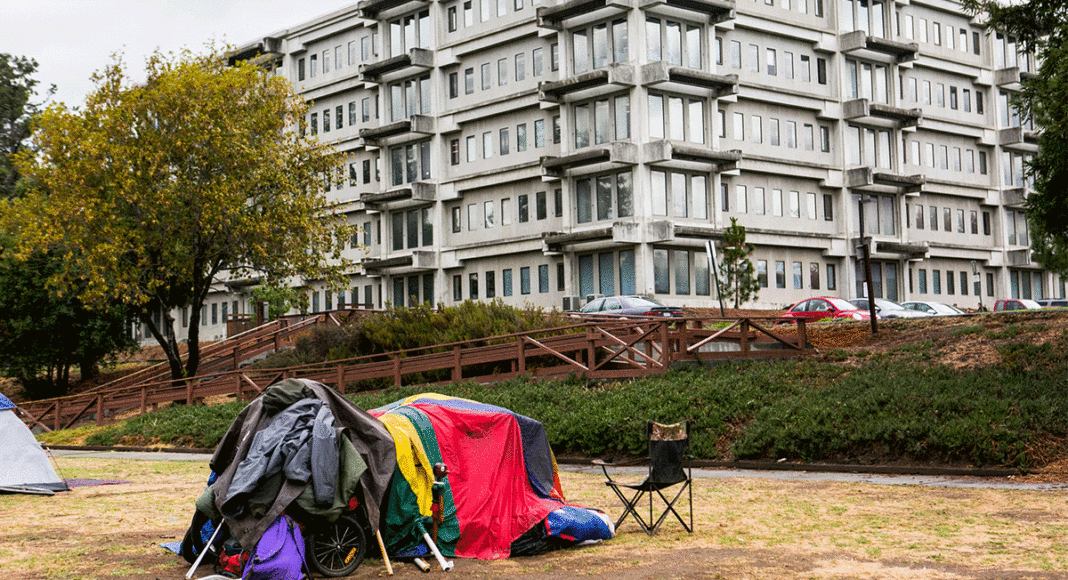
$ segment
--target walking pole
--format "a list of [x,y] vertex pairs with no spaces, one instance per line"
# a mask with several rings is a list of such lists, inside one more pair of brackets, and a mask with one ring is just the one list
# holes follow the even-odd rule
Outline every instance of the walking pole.
[[194,563],[185,576],[186,579],[191,579],[197,569],[200,565],[204,557],[208,552],[211,545],[213,544],[216,537],[219,533],[225,522],[220,522],[219,526],[217,526],[214,532],[209,540],[201,551]]
[[385,548],[383,539],[380,530],[376,530],[376,535],[377,539],[383,558],[386,567],[388,575],[393,576],[393,571],[387,552]]

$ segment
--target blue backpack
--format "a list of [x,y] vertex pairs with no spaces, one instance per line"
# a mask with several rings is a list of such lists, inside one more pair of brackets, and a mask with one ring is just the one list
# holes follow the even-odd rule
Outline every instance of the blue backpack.
[[304,576],[305,543],[299,528],[291,518],[283,514],[268,528],[259,541],[252,556],[245,565],[242,577],[245,580],[301,580]]

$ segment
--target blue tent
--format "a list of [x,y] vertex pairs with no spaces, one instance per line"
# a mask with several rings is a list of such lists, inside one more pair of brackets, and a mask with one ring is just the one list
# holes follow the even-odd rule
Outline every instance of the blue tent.
[[0,441],[4,441],[0,448],[0,492],[48,494],[57,491],[66,491],[70,488],[56,473],[51,464],[47,455],[28,428],[15,413],[16,406],[4,395],[0,393]]

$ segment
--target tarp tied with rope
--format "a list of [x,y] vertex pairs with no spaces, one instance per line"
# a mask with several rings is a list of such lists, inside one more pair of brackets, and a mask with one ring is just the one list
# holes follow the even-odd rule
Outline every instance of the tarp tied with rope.
[[384,511],[383,531],[388,540],[387,550],[395,554],[418,553],[422,551],[422,532],[430,528],[434,463],[444,462],[450,471],[442,490],[444,523],[438,529],[438,546],[448,556],[496,559],[509,557],[513,542],[564,504],[556,463],[541,423],[506,409],[469,400],[428,393],[413,396],[368,412],[381,420],[394,438],[397,450],[397,466]]

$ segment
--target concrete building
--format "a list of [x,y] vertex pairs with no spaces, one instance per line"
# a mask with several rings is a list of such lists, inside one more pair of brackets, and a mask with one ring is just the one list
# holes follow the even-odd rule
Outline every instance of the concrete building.
[[[1064,297],[1065,282],[1032,262],[1022,204],[1028,191],[1022,163],[1037,150],[1035,134],[1010,108],[1009,99],[1036,67],[1032,56],[1020,53],[1012,39],[988,33],[950,0],[576,0],[531,4],[531,0],[366,0],[240,47],[240,58],[258,58],[310,101],[309,129],[344,153],[347,161],[330,180],[329,196],[361,231],[352,241],[351,256],[363,263],[351,275],[351,291],[334,297],[310,282],[312,311],[355,303],[376,308],[415,301],[448,304],[473,299],[556,308],[575,306],[590,295],[648,294],[671,306],[714,306],[705,241],[717,239],[733,218],[746,227],[762,289],[752,307],[781,308],[809,295],[860,296],[857,244],[862,232],[872,238],[874,295],[894,300],[925,299],[976,307],[1002,297]],[[247,298],[223,287],[214,301],[247,312]]]

